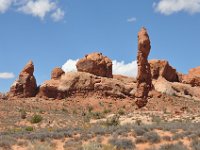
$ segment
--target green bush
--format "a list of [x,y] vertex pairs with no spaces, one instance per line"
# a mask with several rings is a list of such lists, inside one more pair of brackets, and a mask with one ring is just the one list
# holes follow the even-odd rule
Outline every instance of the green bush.
[[118,112],[119,115],[125,115],[125,113],[124,109],[119,109]]
[[113,117],[107,119],[105,124],[108,126],[116,126],[120,124],[119,117],[118,115],[114,115]]
[[30,132],[33,131],[33,127],[29,126],[28,125],[25,129],[25,130]]
[[34,114],[36,115],[32,116],[31,121],[30,122],[34,124],[37,123],[41,122],[43,118],[42,117],[41,115]]

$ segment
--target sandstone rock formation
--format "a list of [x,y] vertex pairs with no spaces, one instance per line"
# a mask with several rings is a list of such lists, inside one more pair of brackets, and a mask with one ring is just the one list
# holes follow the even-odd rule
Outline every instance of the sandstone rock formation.
[[151,47],[150,42],[150,40],[146,29],[144,28],[143,28],[139,31],[138,36],[138,47],[137,62],[138,66],[137,83],[137,90],[135,94],[136,100],[137,100],[136,103],[139,108],[144,107],[147,103],[148,94],[149,92],[152,88],[152,79],[151,74],[150,65],[148,62],[148,56],[150,52]]
[[31,97],[35,96],[37,91],[37,87],[36,80],[33,74],[34,72],[34,66],[32,61],[29,61],[21,72],[20,71],[19,77],[13,84],[10,89],[9,96],[14,97],[25,97],[23,98]]
[[182,75],[181,78],[181,82],[187,84],[191,84],[193,86],[200,86],[200,66],[195,68],[194,68],[188,71],[190,72],[186,75]]
[[87,55],[82,59],[79,60],[76,65],[78,71],[81,72],[85,72],[93,74],[99,76],[112,78],[112,61],[107,57],[102,55],[102,53],[92,53],[88,55]]
[[160,78],[156,80],[153,80],[153,83],[155,90],[163,94],[170,96],[176,96],[185,98],[194,100],[198,100],[199,102],[200,98],[200,88],[198,87],[192,87],[191,85],[187,84],[185,84],[177,82],[170,82],[164,79],[164,78]]
[[134,96],[134,92],[133,92],[136,86],[135,82],[133,78],[126,77],[108,78],[97,76],[89,73],[81,72],[68,72],[70,73],[65,73],[61,78],[56,80],[52,79],[43,83],[40,87],[38,96],[41,97],[46,98],[50,98],[61,99],[72,96],[73,95],[82,95],[86,96],[89,94],[95,94],[101,96],[108,96],[116,98],[122,98]]
[[65,73],[61,68],[57,67],[53,69],[51,75],[51,79],[58,79]]
[[150,60],[149,62],[151,69],[152,79],[156,79],[156,80],[160,77],[164,78],[168,81],[173,82],[178,82],[179,80],[178,81],[178,76],[176,70],[177,69],[175,69],[169,65],[168,61],[164,60]]

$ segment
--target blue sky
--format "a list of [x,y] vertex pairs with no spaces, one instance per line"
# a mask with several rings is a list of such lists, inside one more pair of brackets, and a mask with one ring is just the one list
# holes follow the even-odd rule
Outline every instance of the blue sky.
[[[130,68],[131,64],[135,65],[137,50],[137,34],[141,27],[145,26],[148,30],[152,45],[151,53],[148,59],[165,59],[180,72],[187,73],[188,69],[193,68],[200,65],[199,57],[200,53],[199,49],[200,37],[200,0],[136,0],[72,0],[0,0],[0,91],[4,92],[9,90],[9,88],[27,62],[31,59],[35,65],[35,74],[38,84],[41,84],[44,80],[48,80],[52,69],[57,66],[62,67],[69,59],[76,60],[91,52],[98,51],[116,61],[116,65],[129,69],[128,74],[130,74],[134,67]],[[73,68],[72,64],[67,63],[66,70]],[[121,73],[119,69],[116,73]],[[124,63],[119,62],[124,61]]]

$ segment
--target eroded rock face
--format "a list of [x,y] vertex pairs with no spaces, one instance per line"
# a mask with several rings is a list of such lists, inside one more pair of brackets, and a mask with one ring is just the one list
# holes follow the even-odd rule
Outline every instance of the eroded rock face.
[[178,76],[176,70],[177,69],[175,69],[171,66],[169,65],[168,61],[164,60],[150,60],[149,62],[151,69],[152,79],[156,79],[156,80],[160,77],[165,78],[167,81],[172,82],[177,82],[179,81]]
[[135,95],[136,99],[136,103],[139,108],[144,107],[147,103],[148,94],[149,92],[152,88],[152,79],[151,74],[150,65],[148,62],[148,56],[150,52],[151,47],[150,42],[150,40],[146,29],[144,28],[143,28],[139,31],[138,36],[138,47],[137,62],[138,66],[137,83],[137,89]]
[[61,68],[57,67],[53,69],[51,73],[51,79],[58,79],[65,73]]
[[182,75],[181,78],[181,82],[187,84],[189,84],[193,86],[200,86],[200,66],[195,68],[194,68],[188,71],[190,72],[186,75]]
[[78,71],[81,72],[85,72],[93,74],[99,76],[112,78],[113,77],[112,74],[112,61],[107,57],[102,55],[102,53],[93,53],[86,55],[86,56],[78,61],[76,65]]
[[90,93],[96,94],[100,96],[108,96],[118,98],[122,98],[134,96],[135,82],[133,78],[123,77],[111,78],[107,78],[94,75],[89,73],[81,72],[70,72],[63,75],[62,75],[60,79],[54,80],[56,79],[52,79],[43,83],[40,87],[38,96],[40,97],[49,98],[62,99],[74,95],[78,94],[82,94],[86,96]]
[[10,89],[9,96],[14,97],[22,97],[26,98],[29,97],[33,97],[35,96],[37,91],[37,87],[36,80],[33,74],[34,72],[34,66],[32,61],[29,61],[21,72],[20,71],[19,77],[13,84]]

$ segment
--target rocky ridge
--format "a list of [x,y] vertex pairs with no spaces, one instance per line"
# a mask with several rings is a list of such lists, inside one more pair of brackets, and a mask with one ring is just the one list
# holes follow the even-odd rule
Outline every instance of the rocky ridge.
[[[109,97],[115,99],[129,99],[135,102],[139,108],[143,107],[147,104],[148,100],[152,100],[156,97],[158,98],[163,96],[166,97],[175,96],[189,99],[200,100],[200,67],[191,69],[187,75],[179,73],[165,60],[148,60],[148,56],[151,48],[150,40],[146,29],[142,28],[138,35],[138,54],[137,58],[138,68],[138,74],[136,80],[135,78],[112,74],[112,63],[111,59],[101,53],[96,52],[86,55],[84,58],[80,59],[76,65],[77,69],[77,72],[65,72],[59,67],[54,68],[51,73],[51,79],[46,81],[39,86],[37,86],[35,77],[34,76],[34,66],[32,61],[28,62],[24,69],[20,73],[18,79],[13,84],[7,94],[8,97],[13,98],[20,98],[39,97],[47,99],[64,99],[73,96],[81,96],[85,98],[90,95],[94,95],[100,98]],[[1,97],[7,97],[1,94]]]

